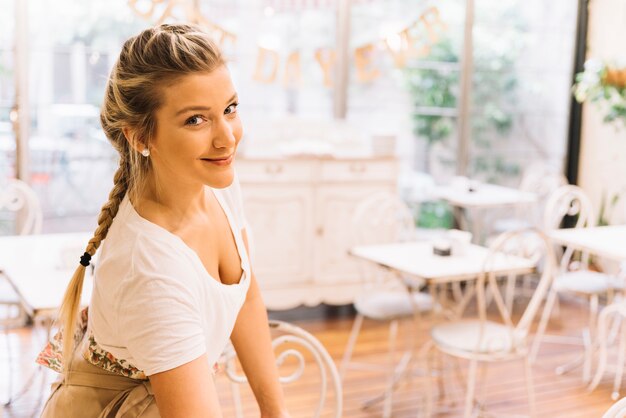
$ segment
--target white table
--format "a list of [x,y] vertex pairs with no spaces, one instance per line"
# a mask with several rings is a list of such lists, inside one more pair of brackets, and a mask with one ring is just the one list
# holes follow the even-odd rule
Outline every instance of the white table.
[[445,186],[438,186],[433,191],[433,197],[447,201],[451,205],[469,212],[474,212],[473,216],[474,220],[471,229],[464,225],[464,229],[472,230],[475,242],[481,243],[483,230],[482,214],[477,212],[487,209],[502,207],[522,205],[531,205],[537,203],[537,195],[533,193],[521,191],[517,189],[470,180],[460,184],[456,184]]
[[489,208],[522,204],[528,203],[531,204],[537,201],[537,195],[533,193],[521,191],[517,189],[491,184],[473,181],[469,181],[465,187],[451,186],[440,186],[434,189],[433,193],[435,197],[448,201],[452,205],[465,208]]
[[[22,236],[6,236],[0,237],[0,270],[15,290],[31,315],[43,311],[56,310],[60,305],[66,288],[78,264],[92,233],[61,233],[59,234],[46,234]],[[92,283],[90,276],[91,269],[87,268],[87,276],[83,283],[82,304],[87,304],[91,295]]]
[[[453,288],[457,302],[451,312],[453,316],[460,316],[469,302],[473,294],[472,290],[465,292],[462,296],[459,284],[461,281],[474,280],[478,278],[483,271],[486,258],[489,252],[488,248],[473,244],[467,244],[462,254],[446,256],[434,255],[432,241],[407,242],[353,247],[350,251],[352,255],[390,269],[395,272],[425,281],[434,300],[439,299],[442,306],[445,301],[437,297],[436,292],[437,285],[449,283],[456,285],[457,289]],[[498,275],[520,275],[533,272],[535,268],[535,263],[527,259],[511,255],[503,255],[490,264],[491,270]]]
[[[49,340],[52,322],[55,318],[63,298],[66,288],[70,281],[83,253],[88,241],[92,237],[92,233],[62,233],[19,236],[0,236],[0,280],[6,279],[17,294],[22,304],[36,323],[45,323],[45,341]],[[83,285],[81,300],[81,305],[88,305],[93,287],[91,276],[92,269],[88,267]],[[42,366],[38,366],[27,380],[23,388],[15,394],[9,394],[8,404],[15,401],[24,395],[36,377],[43,370]],[[42,374],[42,385],[46,382],[45,374]]]
[[[350,253],[355,256],[408,275],[425,280],[429,285],[455,282],[474,279],[482,273],[485,260],[489,252],[488,248],[473,244],[468,244],[461,255],[440,256],[433,254],[432,242],[426,241],[417,242],[411,242],[358,246],[351,249]],[[530,260],[510,255],[504,255],[495,259],[492,266],[497,275],[524,274],[534,271],[535,264]]]
[[[353,248],[349,251],[351,255],[372,262],[402,275],[406,275],[425,281],[434,300],[437,300],[436,289],[437,285],[449,283],[457,284],[461,281],[474,280],[482,274],[486,258],[489,253],[489,248],[472,244],[465,245],[462,253],[448,256],[440,256],[433,254],[433,241],[417,241],[374,245],[358,246]],[[521,274],[532,273],[535,269],[535,262],[524,258],[502,254],[502,257],[496,257],[491,265],[493,271],[498,275]],[[461,315],[474,293],[472,288],[466,290],[465,294],[450,311],[451,317],[457,317]],[[398,368],[394,381],[399,381],[404,375],[408,369],[408,364],[412,359],[412,352],[407,352],[403,358],[403,363]],[[427,341],[420,351],[426,352],[431,343]],[[416,326],[421,313],[415,312]],[[438,307],[442,307],[444,301],[440,300]]]
[[583,228],[558,229],[552,231],[548,234],[554,242],[581,250],[616,261],[626,261],[626,225],[616,225],[614,226],[606,226]]

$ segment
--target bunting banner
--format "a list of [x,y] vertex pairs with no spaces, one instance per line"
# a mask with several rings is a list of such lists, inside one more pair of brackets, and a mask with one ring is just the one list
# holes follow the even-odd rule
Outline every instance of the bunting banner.
[[[376,64],[376,53],[381,50],[387,51],[396,68],[404,68],[407,64],[408,60],[427,56],[432,46],[440,39],[442,33],[447,30],[447,26],[441,18],[438,8],[434,6],[427,9],[416,21],[396,32],[388,34],[383,38],[355,47],[351,54],[355,68],[356,80],[360,83],[371,83],[382,75]],[[223,49],[227,44],[233,48],[237,41],[237,36],[204,16],[197,0],[128,0],[128,4],[136,15],[157,25],[169,21],[186,21],[203,26]],[[252,76],[253,80],[265,84],[280,83],[285,87],[297,87],[302,81],[302,51],[295,50],[282,57],[280,52],[257,45],[256,63]],[[333,84],[333,70],[336,60],[336,51],[331,48],[318,48],[313,53],[313,58],[319,68],[323,85],[330,88]],[[279,1],[275,0],[274,7],[282,5]],[[323,4],[324,0],[311,0]]]
[[138,16],[156,25],[162,24],[169,20],[178,21],[185,21],[203,26],[212,36],[221,48],[224,48],[226,43],[229,42],[234,45],[237,39],[236,35],[211,21],[204,16],[200,9],[199,2],[195,0],[128,0],[128,4],[132,11]]
[[[376,54],[378,50],[382,49],[388,52],[396,68],[402,68],[406,66],[409,59],[421,58],[428,55],[432,46],[439,40],[442,34],[447,30],[447,26],[442,19],[438,8],[433,6],[428,9],[415,21],[402,29],[383,38],[354,48],[351,55],[355,69],[356,80],[360,83],[371,83],[382,75],[376,64]],[[277,82],[282,71],[283,85],[287,85],[286,80],[292,80],[288,85],[298,84],[300,71],[293,73],[293,61],[300,62],[300,51],[292,51],[285,60],[278,51],[274,51],[258,46],[254,80],[262,83],[271,84]],[[318,48],[314,53],[314,57],[320,69],[324,86],[333,87],[333,67],[336,60],[336,51],[331,48]]]

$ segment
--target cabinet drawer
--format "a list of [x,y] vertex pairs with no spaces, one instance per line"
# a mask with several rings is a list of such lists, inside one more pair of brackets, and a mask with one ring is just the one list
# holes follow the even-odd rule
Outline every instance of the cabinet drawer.
[[310,182],[313,178],[314,165],[309,161],[283,161],[279,160],[255,161],[244,160],[238,162],[236,168],[239,179],[241,183],[277,183]]
[[330,181],[391,181],[395,182],[397,179],[397,162],[393,160],[380,161],[382,160],[354,160],[352,161],[323,161],[321,167],[321,180],[325,182]]

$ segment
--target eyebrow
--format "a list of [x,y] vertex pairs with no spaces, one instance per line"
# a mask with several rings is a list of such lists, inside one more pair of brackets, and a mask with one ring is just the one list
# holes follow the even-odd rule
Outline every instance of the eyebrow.
[[[178,116],[186,112],[193,111],[207,111],[211,110],[211,107],[203,106],[188,106],[177,111],[175,115]],[[238,97],[237,93],[236,93],[226,102],[231,103]]]

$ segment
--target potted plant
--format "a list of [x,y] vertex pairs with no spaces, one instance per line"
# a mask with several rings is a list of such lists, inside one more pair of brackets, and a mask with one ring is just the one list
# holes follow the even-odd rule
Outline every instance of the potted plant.
[[576,82],[573,87],[573,92],[576,100],[581,103],[585,102],[598,103],[605,109],[605,114],[603,120],[608,123],[616,122],[626,127],[626,64],[614,63],[609,63],[596,59],[588,59],[584,65],[584,71],[577,74],[575,78]]

